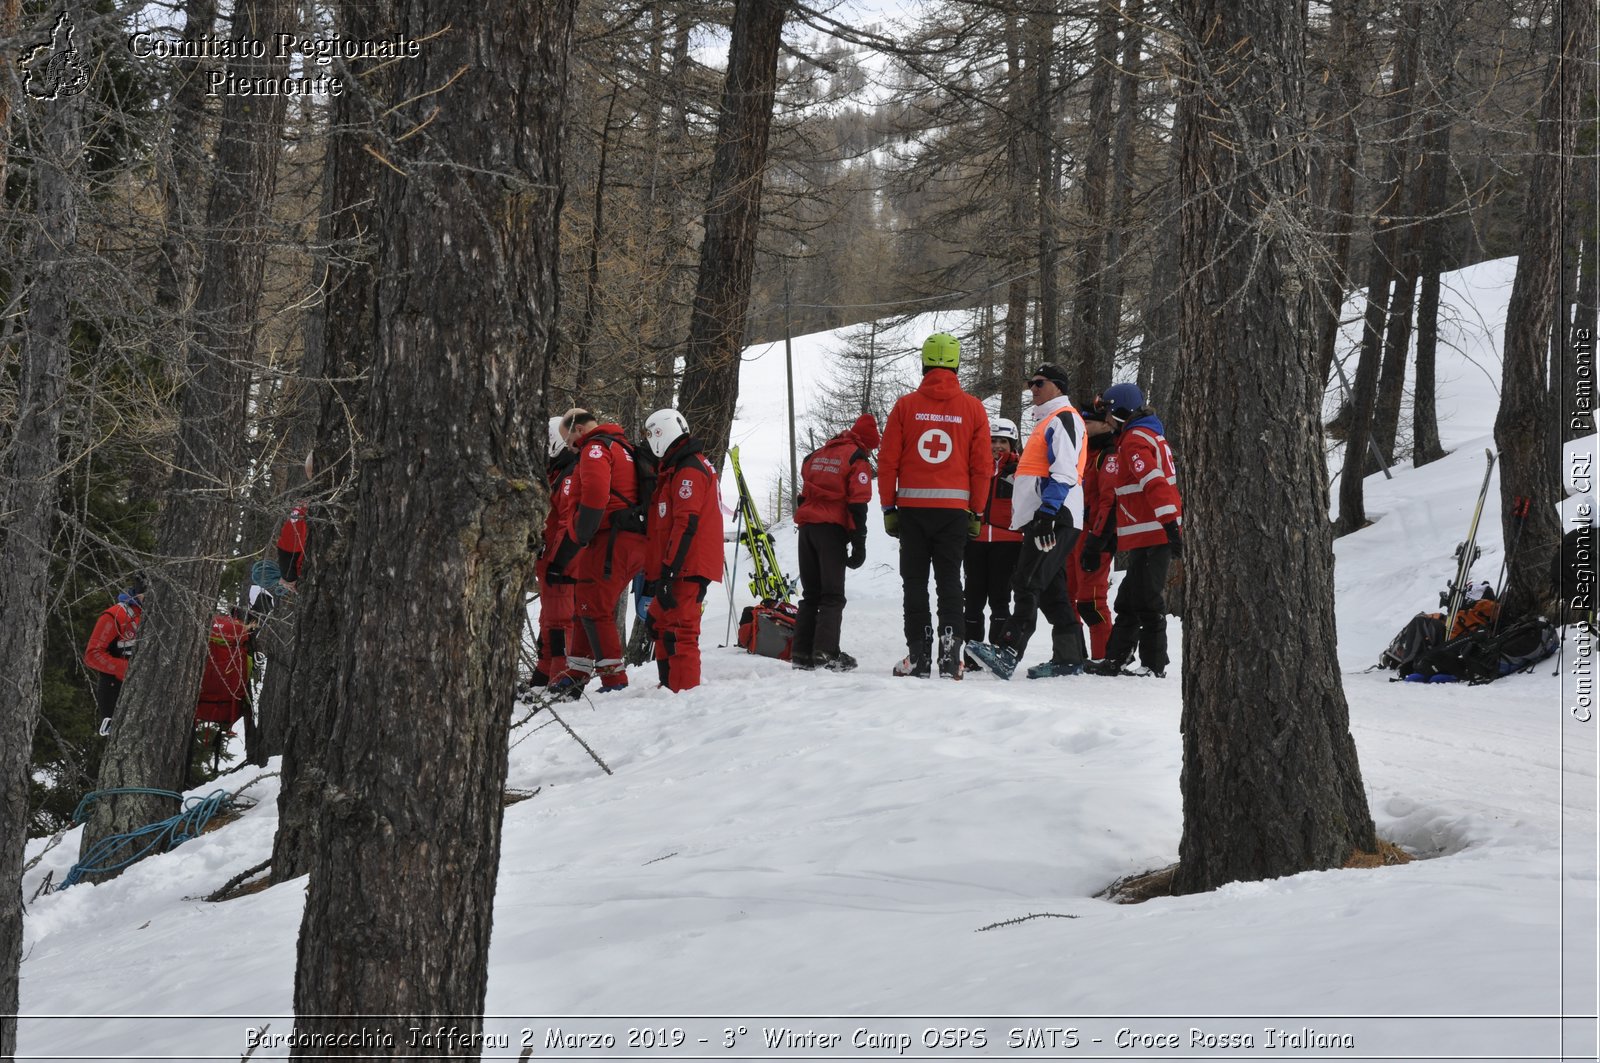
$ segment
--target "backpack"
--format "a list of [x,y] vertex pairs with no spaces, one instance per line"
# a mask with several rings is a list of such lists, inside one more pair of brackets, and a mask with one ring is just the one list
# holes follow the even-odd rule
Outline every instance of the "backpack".
[[1412,674],[1426,654],[1445,643],[1444,623],[1439,614],[1421,613],[1411,619],[1392,640],[1388,648],[1380,655],[1379,666],[1398,671],[1401,676]]
[[604,442],[608,447],[613,444],[619,444],[632,459],[636,474],[637,498],[631,500],[613,487],[609,493],[629,504],[611,513],[610,524],[613,531],[646,534],[649,510],[657,479],[657,462],[643,459],[639,449],[622,437],[611,433],[595,433],[595,440]]
[[737,643],[750,653],[787,661],[792,658],[792,645],[799,608],[788,602],[748,606],[742,611],[738,628]]
[[1542,617],[1529,617],[1506,626],[1497,632],[1484,628],[1475,629],[1426,653],[1413,674],[1435,681],[1463,680],[1475,684],[1486,683],[1517,672],[1531,670],[1534,665],[1554,654],[1560,643],[1559,633],[1553,624]]

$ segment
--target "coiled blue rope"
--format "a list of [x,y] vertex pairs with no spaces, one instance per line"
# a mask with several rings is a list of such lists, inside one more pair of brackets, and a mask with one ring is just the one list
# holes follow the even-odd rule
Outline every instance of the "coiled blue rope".
[[100,841],[73,866],[56,890],[64,889],[81,881],[87,876],[107,874],[120,870],[155,852],[165,851],[200,835],[209,821],[232,804],[232,795],[227,790],[217,790],[204,797],[184,798],[182,794],[167,790],[139,787],[129,787],[95,791],[86,794],[73,814],[73,824],[84,823],[89,805],[103,797],[130,794],[142,794],[167,797],[184,802],[182,811],[170,817],[127,833],[111,835]]

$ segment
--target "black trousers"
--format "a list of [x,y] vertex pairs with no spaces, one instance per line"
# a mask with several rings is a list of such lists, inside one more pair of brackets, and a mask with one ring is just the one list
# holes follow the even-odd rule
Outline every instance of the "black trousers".
[[900,565],[904,598],[904,625],[908,648],[916,655],[929,643],[928,633],[934,626],[929,604],[928,581],[931,566],[936,591],[938,631],[949,628],[959,635],[964,629],[964,606],[961,571],[967,538],[968,515],[964,509],[901,507],[899,512]]
[[[966,545],[964,559],[965,585],[965,640],[998,643],[1005,623],[1011,617],[1011,580],[1021,549],[1021,542],[983,542],[969,541]],[[983,619],[986,604],[991,615],[986,637]]]
[[1107,658],[1128,664],[1137,649],[1141,664],[1153,670],[1164,670],[1169,662],[1166,628],[1165,590],[1172,558],[1171,545],[1162,544],[1130,550],[1128,554],[1128,565],[1114,603],[1114,620],[1107,646]]
[[1054,546],[1049,551],[1041,551],[1032,538],[1024,538],[1012,582],[1015,598],[1012,618],[1007,623],[998,644],[1022,655],[1036,629],[1038,615],[1042,612],[1053,628],[1052,659],[1062,663],[1081,661],[1087,658],[1077,615],[1067,591],[1064,566],[1079,533],[1074,527],[1058,530]]
[[99,720],[107,720],[112,718],[123,682],[110,673],[99,672],[95,689],[95,696]]
[[802,591],[799,607],[792,655],[802,657],[838,654],[843,610],[847,602],[845,590],[847,548],[852,533],[841,525],[826,523],[801,525],[798,538],[799,570]]

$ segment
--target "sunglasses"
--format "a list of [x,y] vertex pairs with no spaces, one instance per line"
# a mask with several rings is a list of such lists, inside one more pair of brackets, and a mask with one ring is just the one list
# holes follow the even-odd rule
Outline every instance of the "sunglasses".
[[1042,378],[1036,378],[1028,381],[1027,386],[1032,389],[1040,388],[1051,382],[1049,380]]

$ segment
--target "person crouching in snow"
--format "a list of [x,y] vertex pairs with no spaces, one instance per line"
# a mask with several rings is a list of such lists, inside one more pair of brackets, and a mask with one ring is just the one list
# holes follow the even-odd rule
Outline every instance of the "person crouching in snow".
[[655,634],[655,656],[661,684],[674,692],[697,688],[701,679],[700,634],[703,604],[710,583],[721,581],[723,570],[723,519],[717,475],[703,455],[701,443],[690,436],[687,422],[676,409],[657,410],[644,422],[645,443],[659,461],[649,520],[649,546],[644,570],[647,597],[651,599],[646,615]]
[[792,665],[802,669],[820,667],[835,671],[851,671],[858,665],[854,657],[840,650],[842,615],[845,604],[845,570],[859,568],[865,561],[866,524],[872,477],[870,454],[881,442],[876,420],[871,414],[862,414],[848,431],[841,433],[807,456],[801,467],[801,490],[793,516],[798,529],[799,570],[802,589],[792,652]]

